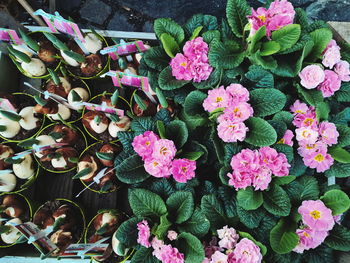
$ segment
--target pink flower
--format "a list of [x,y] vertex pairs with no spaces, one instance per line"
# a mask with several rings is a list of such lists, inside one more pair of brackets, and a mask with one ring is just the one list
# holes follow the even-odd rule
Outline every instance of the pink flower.
[[237,242],[239,238],[239,236],[234,228],[228,228],[227,224],[226,226],[225,226],[221,229],[217,230],[218,236],[220,239],[219,243],[218,243],[221,248],[229,249],[233,249]]
[[217,127],[218,135],[224,142],[233,142],[242,141],[245,139],[248,129],[243,122],[236,123],[230,120],[222,120]]
[[157,160],[165,164],[170,163],[175,156],[177,151],[177,150],[173,141],[166,139],[160,139],[154,143],[152,158]]
[[230,178],[229,181],[229,185],[233,185],[236,190],[236,191],[240,189],[244,189],[247,187],[252,185],[252,177],[250,173],[246,172],[242,172],[234,170],[232,173],[233,174],[229,173],[226,175]]
[[336,223],[340,225],[341,223],[343,214],[338,214],[340,215],[333,216],[333,218],[335,222]]
[[266,167],[263,166],[262,165],[258,171],[254,173],[253,181],[252,185],[253,184],[255,190],[260,190],[262,191],[267,189],[269,184],[271,181],[272,177],[272,173],[270,169]]
[[217,251],[212,255],[210,263],[222,263],[227,262],[228,256],[225,254],[219,251]]
[[307,143],[312,144],[316,142],[318,138],[319,134],[318,131],[316,131],[309,127],[302,127],[295,130],[296,132],[296,139],[299,141],[307,141]]
[[261,165],[265,166],[270,169],[275,176],[285,176],[289,174],[289,170],[290,166],[284,153],[278,153],[275,149],[268,147],[263,147],[259,149],[260,159],[260,161]]
[[292,23],[295,15],[295,11],[293,5],[289,2],[286,0],[275,0],[275,1],[271,3],[268,11],[270,16],[283,15],[290,18],[291,19],[290,23]]
[[231,160],[230,164],[233,170],[240,171],[248,173],[252,171],[256,171],[260,168],[260,163],[259,152],[255,150],[254,151],[249,149],[243,149],[241,152],[233,156]]
[[267,31],[268,32],[274,31],[280,29],[285,26],[293,23],[293,19],[288,16],[282,15],[274,15],[270,20],[268,24]]
[[147,221],[145,220],[143,220],[137,224],[138,233],[138,237],[137,242],[141,245],[145,247],[150,247],[151,245],[150,241],[149,243],[150,233],[150,228]]
[[154,256],[154,253],[159,254],[160,254],[160,249],[161,251],[162,246],[164,246],[164,241],[160,240],[155,236],[152,240],[151,245],[154,250],[153,254]]
[[328,231],[317,231],[308,227],[307,227],[303,229],[297,229],[296,233],[299,237],[299,242],[297,246],[293,249],[293,251],[299,253],[303,253],[305,249],[306,250],[313,249],[319,246],[325,239],[328,235]]
[[208,97],[204,100],[203,105],[204,109],[209,112],[211,112],[219,108],[225,108],[229,105],[229,101],[230,97],[228,93],[224,88],[224,86],[221,86],[221,87],[211,90],[208,91]]
[[317,129],[317,124],[318,124],[315,111],[308,110],[305,114],[296,114],[292,123],[297,127],[299,128],[304,127],[309,127],[313,129]]
[[167,234],[168,239],[171,241],[176,240],[178,236],[178,234],[174,231],[173,230],[169,230]]
[[308,154],[302,157],[305,165],[311,168],[316,168],[316,171],[319,173],[323,172],[327,170],[333,165],[334,161],[330,154],[329,154],[322,148],[317,151],[312,151]]
[[205,42],[204,42],[202,37],[198,37],[194,39],[186,42],[183,48],[184,55],[190,60],[192,61],[196,59],[200,59],[199,60],[204,62],[208,62],[208,56],[207,58],[208,50],[208,44]]
[[226,89],[227,93],[231,95],[232,99],[230,102],[234,104],[241,102],[247,102],[249,99],[249,91],[244,87],[240,84],[230,84]]
[[182,54],[180,53],[179,53],[171,60],[170,65],[172,69],[172,75],[178,80],[190,80],[192,79],[192,75],[190,65],[190,60]]
[[303,157],[315,152],[327,152],[327,145],[324,143],[320,141],[318,141],[315,143],[309,143],[306,141],[300,141],[299,144],[298,153]]
[[328,145],[332,145],[337,143],[337,141],[339,134],[334,123],[332,123],[324,121],[325,122],[321,122],[319,126],[319,133],[321,136],[321,141]]
[[216,236],[213,236],[211,240],[207,246],[205,242],[203,242],[203,244],[205,253],[205,257],[210,259],[212,256],[216,251],[220,251],[222,250],[218,245],[218,240]]
[[290,130],[286,130],[285,134],[284,135],[277,143],[280,144],[285,144],[291,146],[293,146],[293,141],[294,135],[292,131]]
[[228,119],[236,123],[246,121],[249,117],[253,116],[253,109],[250,104],[249,104],[245,102],[241,102],[228,107],[224,110],[224,114],[223,114],[218,117],[218,121],[219,123],[223,120]]
[[[253,34],[261,27],[265,25],[266,26],[267,26],[268,20],[268,12],[265,8],[261,7],[256,10],[255,11],[252,7],[252,15],[247,17],[251,25],[251,34]],[[270,33],[269,31],[268,36]]]
[[292,106],[290,108],[291,112],[295,115],[296,114],[305,114],[309,109],[310,108],[306,105],[308,104],[303,103],[298,100],[296,100]]
[[162,245],[158,250],[154,250],[152,254],[157,258],[163,263],[183,263],[185,262],[184,258],[184,254],[180,253],[177,248],[175,248],[170,245]]
[[306,200],[308,201],[303,201],[301,206],[298,209],[298,213],[301,215],[303,223],[309,227],[310,228],[316,231],[327,231],[332,229],[335,223],[332,214],[332,210],[326,207],[322,201],[320,200]]
[[341,86],[341,81],[337,74],[333,71],[329,70],[325,70],[325,78],[323,82],[318,86],[318,90],[321,90],[323,97],[328,97],[332,96],[335,92],[339,90]]
[[301,85],[306,88],[308,89],[312,89],[315,88],[324,81],[325,77],[325,73],[320,66],[316,65],[308,65],[310,66],[306,66],[299,74],[300,79],[301,77]]
[[342,60],[336,64],[334,70],[338,75],[340,80],[346,82],[350,81],[350,74],[349,63],[346,61],[342,61]]
[[170,167],[168,163],[163,163],[160,161],[156,159],[147,159],[146,161],[145,159],[144,167],[147,173],[151,174],[152,176],[160,178],[163,177],[167,178],[171,175],[171,171]]
[[228,258],[227,263],[236,263],[235,257],[233,252],[232,252],[228,254]]
[[193,82],[200,82],[208,79],[210,75],[213,70],[213,68],[209,63],[201,61],[202,60],[195,60],[194,62],[190,64],[190,68],[193,80]]
[[171,171],[173,175],[174,178],[177,182],[184,183],[191,179],[195,177],[196,163],[196,162],[191,160],[185,159],[175,159],[174,161],[173,159]]
[[142,134],[137,136],[133,139],[132,145],[136,153],[144,160],[151,156],[153,152],[153,148],[154,144],[159,138],[156,134],[151,131],[147,131]]
[[332,69],[334,65],[340,61],[341,59],[340,48],[336,43],[334,40],[332,40],[327,47],[323,53],[323,59],[322,63],[323,65]]
[[258,263],[262,262],[262,256],[260,250],[260,249],[255,243],[250,240],[246,238],[243,238],[236,246],[233,252],[234,254],[235,262],[238,263]]

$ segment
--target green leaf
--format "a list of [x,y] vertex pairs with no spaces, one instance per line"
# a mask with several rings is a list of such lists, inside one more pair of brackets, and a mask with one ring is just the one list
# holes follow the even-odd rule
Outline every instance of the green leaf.
[[316,104],[316,115],[317,119],[319,122],[324,120],[328,120],[328,116],[329,116],[330,109],[328,104],[324,102],[321,102]]
[[283,51],[287,49],[292,47],[299,39],[301,32],[301,30],[300,25],[296,24],[290,24],[286,26],[285,26],[280,29],[276,31],[272,32],[271,39],[276,42],[279,43],[281,49],[279,50]]
[[337,101],[342,102],[350,102],[350,83],[348,82],[343,82],[340,90],[335,93],[335,97]]
[[246,238],[252,241],[258,246],[259,246],[261,254],[262,254],[262,256],[266,255],[267,251],[267,250],[266,246],[262,244],[263,243],[257,241],[252,235],[246,232],[243,232],[239,231],[238,233],[241,239],[242,238]]
[[263,26],[259,28],[252,36],[247,39],[251,41],[250,42],[248,46],[248,49],[249,53],[255,53],[256,51],[255,47],[258,41],[259,41],[264,37],[266,36],[266,26]]
[[18,30],[19,31],[22,38],[27,45],[32,49],[37,52],[39,52],[40,48],[40,47],[37,41],[34,40],[19,27]]
[[15,121],[17,122],[21,120],[23,118],[20,115],[15,112],[3,110],[0,110],[1,115],[6,118],[10,120]]
[[150,68],[160,71],[167,67],[169,64],[169,58],[162,47],[158,46],[151,48],[144,53],[143,58],[146,63]]
[[184,28],[189,38],[194,33],[197,28],[201,26],[203,27],[202,32],[214,30],[218,30],[218,25],[217,18],[214,16],[210,15],[196,14],[197,15],[193,15],[190,19],[189,18],[184,27]]
[[148,248],[141,246],[141,247],[137,249],[134,255],[132,256],[131,263],[156,263],[160,262],[158,259],[153,256],[153,251],[154,251],[152,247]]
[[202,107],[204,101],[207,97],[207,94],[204,93],[200,91],[193,91],[186,97],[184,105],[184,109],[187,115],[194,116],[198,114],[203,114],[204,108],[203,110],[203,105]]
[[291,208],[291,205],[290,200],[287,194],[280,186],[276,185],[272,185],[271,189],[263,192],[264,196],[264,202],[263,204],[265,209],[272,214],[278,216],[288,216],[290,212]]
[[206,217],[209,221],[212,229],[217,229],[225,225],[226,223],[226,218],[224,210],[221,202],[217,199],[215,195],[211,194],[212,195],[206,195],[202,197],[201,202],[201,209],[206,216]]
[[296,176],[290,175],[289,176],[277,177],[274,178],[273,181],[276,185],[286,185],[295,180],[296,178]]
[[268,41],[263,43],[261,48],[260,51],[260,55],[263,56],[269,56],[278,52],[279,50],[280,52],[281,47],[279,43],[275,41]]
[[166,132],[165,130],[166,137],[174,142],[177,148],[178,149],[179,149],[187,142],[189,134],[188,135],[188,130],[186,125],[183,121],[179,120],[175,120],[171,122],[166,126]]
[[142,182],[151,176],[146,172],[144,168],[144,164],[142,160],[137,154],[134,154],[124,159],[114,167],[116,167],[116,175],[119,180],[124,183],[129,184],[139,183]]
[[259,146],[261,147],[265,146],[269,146],[275,143],[277,139],[277,134],[273,127],[266,121],[260,118],[254,117],[250,117],[245,123],[249,129],[249,131],[245,140],[246,142],[255,146]]
[[54,46],[58,49],[63,51],[67,51],[69,50],[65,43],[64,43],[57,38],[54,34],[46,32],[43,32],[43,33],[48,40],[53,43]]
[[114,159],[115,154],[113,152],[111,153],[100,152],[96,152],[96,155],[99,159],[106,160],[110,161]]
[[187,153],[183,153],[181,154],[181,158],[184,158],[195,161],[199,159],[204,153],[205,152],[185,152]]
[[85,56],[84,56],[80,54],[69,50],[67,50],[63,51],[64,54],[80,63],[84,63],[86,59]]
[[325,244],[331,248],[340,251],[350,251],[350,230],[345,227],[341,225],[336,224],[330,232],[329,236],[325,239]]
[[158,133],[161,139],[165,139],[166,138],[165,133],[165,127],[163,122],[161,121],[156,121],[156,125],[157,127]]
[[180,44],[182,43],[185,37],[184,31],[181,26],[169,18],[159,18],[154,21],[154,31],[159,39],[163,33],[167,33],[173,37],[179,45]]
[[203,28],[203,26],[200,26],[196,28],[193,32],[191,38],[190,36],[190,40],[192,40],[198,37],[198,36]]
[[159,102],[163,108],[166,108],[164,109],[168,108],[168,103],[165,96],[164,95],[161,89],[157,88],[155,89],[157,97],[159,101]]
[[179,80],[175,79],[172,74],[172,70],[170,66],[168,66],[161,71],[159,75],[158,82],[159,87],[164,90],[170,90],[179,89],[191,81],[183,80]]
[[204,81],[198,82],[193,82],[193,85],[198,89],[211,89],[217,86],[217,85],[221,79],[223,73],[222,69],[216,68],[210,75],[208,79]]
[[258,227],[260,223],[266,214],[264,209],[261,207],[255,210],[249,210],[251,211],[246,210],[240,206],[237,206],[237,212],[240,222],[241,222],[247,227],[251,229]]
[[220,31],[218,30],[211,30],[209,31],[208,31],[202,34],[203,39],[206,43],[210,44],[214,39],[216,39],[220,40]]
[[298,91],[307,103],[313,106],[315,106],[319,103],[323,102],[323,99],[322,92],[318,90],[307,90],[303,88],[299,85],[297,84],[296,86]]
[[181,225],[178,228],[180,232],[188,232],[198,237],[202,237],[208,233],[210,227],[210,223],[203,212],[202,212],[200,208],[196,208],[193,213],[191,217],[185,222]]
[[350,128],[346,125],[337,124],[336,127],[336,128],[338,132],[339,133],[337,146],[339,147],[343,147],[348,146],[350,145]]
[[350,153],[344,149],[340,147],[332,147],[328,149],[328,153],[332,156],[334,160],[338,161],[340,163],[350,163]]
[[256,66],[251,66],[249,69],[249,70],[245,75],[248,79],[254,82],[256,87],[269,88],[273,88],[274,86],[274,78],[272,74],[266,70],[263,69],[263,68]]
[[130,206],[133,212],[136,216],[147,217],[152,217],[157,218],[167,213],[167,209],[164,202],[160,196],[150,191],[143,189],[129,189],[128,197]]
[[270,235],[270,244],[272,248],[276,253],[281,254],[285,254],[290,252],[295,248],[299,241],[299,237],[298,236],[295,232],[297,228],[296,223],[292,222],[287,222],[286,219],[281,219],[275,227],[271,230]]
[[59,77],[57,73],[53,70],[49,68],[47,68],[47,70],[49,73],[51,78],[55,85],[60,85],[61,82]]
[[348,163],[340,163],[336,161],[334,163],[329,170],[325,171],[325,175],[328,177],[334,177],[332,176],[339,178],[345,178],[350,176],[350,164]]
[[136,135],[138,135],[142,134],[146,131],[152,131],[154,128],[154,123],[151,117],[143,117],[141,118],[137,118],[133,119],[131,123],[131,127],[132,131],[134,131]]
[[332,37],[332,33],[329,29],[325,28],[320,28],[322,29],[318,29],[310,33],[310,35],[314,43],[314,45],[311,52],[310,53],[310,59],[316,59],[321,57],[321,55],[326,48],[329,42],[331,41]]
[[260,53],[260,51],[258,51],[250,56],[249,59],[250,59],[252,64],[256,65],[261,66],[265,69],[273,70],[277,68],[278,64],[276,60],[272,56],[268,56],[262,57]]
[[8,47],[9,52],[17,58],[26,63],[30,63],[31,62],[31,58],[26,54],[25,53],[13,48],[10,44]]
[[277,121],[281,121],[285,123],[288,126],[290,126],[292,123],[294,117],[292,116],[294,115],[289,112],[285,111],[281,111],[277,113],[273,116],[273,118],[272,119]]
[[229,40],[224,43],[216,39],[214,39],[211,43],[209,49],[209,55],[208,53],[209,62],[213,67],[227,69],[232,69],[240,65],[243,61],[245,56],[244,52],[240,51],[240,45],[236,42],[232,40]]
[[73,176],[72,179],[78,179],[88,174],[92,171],[92,168],[90,167],[86,167],[88,168],[85,168]]
[[268,88],[264,89],[256,89],[250,92],[250,100],[249,102],[252,106],[254,110],[254,116],[261,117],[263,117],[271,115],[280,111],[284,108],[286,101],[286,96],[280,91],[276,89]]
[[169,209],[169,211],[173,213],[175,220],[176,224],[180,224],[186,221],[190,218],[193,213],[194,209],[194,201],[193,196],[190,192],[180,191],[179,191],[174,193],[167,199],[166,203]]
[[333,190],[328,191],[320,198],[323,203],[329,208],[332,210],[332,213],[335,217],[335,215],[339,215],[347,211],[350,207],[350,200],[347,194],[342,191],[337,189],[333,189]]
[[135,93],[133,97],[135,101],[136,105],[137,103],[138,105],[141,109],[145,111],[146,109],[147,111],[147,106],[144,101],[139,95]]
[[234,34],[238,37],[242,37],[243,35],[244,29],[246,25],[248,22],[247,16],[251,14],[251,10],[249,5],[247,4],[246,0],[228,0],[226,10],[226,15],[228,23],[230,26]]
[[165,214],[160,217],[160,223],[157,227],[154,234],[159,238],[157,239],[164,240],[165,237],[169,228],[172,224],[167,218],[168,214]]
[[96,231],[96,235],[104,235],[108,230],[109,225],[110,224],[106,223],[103,225]]
[[288,185],[289,186],[285,188],[285,190],[288,194],[292,202],[300,202],[304,200],[315,200],[319,198],[319,188],[317,179],[314,177],[304,175],[304,176],[299,177]]
[[185,262],[188,263],[202,263],[203,260],[205,255],[204,254],[204,249],[202,244],[200,240],[193,235],[189,233],[184,232],[179,235],[177,239],[177,243],[176,247],[185,255]]
[[254,210],[260,207],[263,203],[263,196],[261,191],[253,191],[255,190],[251,187],[247,187],[246,189],[240,189],[237,194],[237,201],[239,206],[240,206],[246,210]]
[[336,124],[339,124],[348,125],[348,123],[350,120],[350,107],[345,108],[345,109],[334,116],[332,117],[331,121]]
[[290,146],[285,144],[277,144],[272,148],[275,148],[279,153],[283,153],[287,158],[289,164],[291,164],[292,163],[294,158],[293,147]]
[[12,229],[11,226],[7,225],[3,225],[1,226],[0,227],[0,234],[8,233]]
[[169,57],[174,58],[177,53],[180,53],[180,49],[179,46],[175,40],[171,35],[167,33],[163,33],[160,37],[160,39],[165,51]]

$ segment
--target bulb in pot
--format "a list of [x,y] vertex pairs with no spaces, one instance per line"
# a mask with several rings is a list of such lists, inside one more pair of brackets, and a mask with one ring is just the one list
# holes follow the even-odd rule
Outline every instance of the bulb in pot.
[[36,128],[40,125],[40,120],[34,115],[35,113],[34,108],[33,106],[29,106],[24,108],[19,112],[19,114],[22,118],[19,122],[20,125],[23,129],[28,130],[32,130]]
[[96,174],[98,167],[94,157],[88,154],[86,154],[79,160],[78,165],[77,173],[78,171],[78,173],[84,170],[85,169],[90,168],[91,171],[87,174],[79,178],[82,180],[87,182],[92,181],[93,178]]
[[[85,102],[89,100],[89,94],[87,90],[83,88],[78,87],[73,89],[72,89],[68,95],[68,103],[76,110],[82,110],[84,106],[82,105],[77,105],[77,103],[84,102]],[[73,92],[77,92],[76,93],[80,98],[81,99],[76,101],[74,98]]]
[[7,128],[3,131],[0,131],[0,135],[6,138],[10,139],[16,136],[20,131],[21,127],[18,121],[11,120],[7,118],[0,115],[0,126],[6,127]]
[[57,113],[51,114],[47,114],[48,116],[54,120],[60,120],[62,118],[63,120],[67,120],[71,117],[71,113],[70,109],[66,106],[62,104],[58,104],[58,109]]
[[83,38],[85,39],[85,43],[83,43],[84,46],[88,52],[95,54],[100,50],[102,49],[103,44],[101,40],[93,33],[89,33]]
[[17,181],[15,175],[11,173],[8,173],[4,174],[0,174],[0,192],[9,192],[15,189]]
[[29,63],[22,62],[21,65],[22,69],[28,73],[29,75],[37,77],[40,76],[44,75],[46,72],[46,67],[44,63],[39,59],[33,57]]
[[131,120],[126,116],[122,116],[118,122],[114,122],[112,121],[109,125],[108,130],[110,135],[114,138],[116,138],[118,134],[118,132],[123,131],[125,131],[129,130],[131,124]]
[[21,163],[15,164],[13,164],[13,171],[16,176],[21,179],[27,179],[34,175],[35,172],[33,163],[33,159],[31,155],[26,155],[23,159]]
[[19,217],[24,213],[25,207],[23,200],[19,199],[19,197],[18,195],[10,194],[9,195],[5,195],[2,202],[2,206],[6,207],[7,208],[3,211],[9,216],[15,218]]
[[4,170],[10,167],[12,165],[4,161],[5,159],[10,157],[13,156],[14,152],[12,148],[10,146],[2,144],[0,144],[0,170]]
[[16,242],[21,235],[20,231],[12,225],[10,224],[22,224],[22,222],[19,218],[15,218],[10,220],[4,225],[11,227],[10,228],[10,230],[8,232],[4,233],[1,234],[1,238],[5,244],[12,244]]

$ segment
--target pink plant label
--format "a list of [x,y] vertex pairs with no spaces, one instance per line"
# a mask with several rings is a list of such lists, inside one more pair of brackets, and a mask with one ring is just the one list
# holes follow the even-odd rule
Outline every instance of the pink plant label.
[[8,111],[12,111],[16,112],[16,109],[8,99],[0,98],[0,109],[2,109]]
[[147,49],[142,41],[133,41],[135,42],[124,43],[104,48],[104,49],[99,52],[102,54],[107,54],[114,60],[116,60],[120,58],[120,56],[128,55],[139,52],[143,52],[147,50]]
[[88,256],[90,257],[93,256],[102,256],[106,250],[109,245],[109,243],[105,243],[109,238],[110,237],[106,237],[94,243],[80,244],[73,244],[69,245],[63,253],[61,253],[60,257],[79,257],[84,258]]
[[108,75],[112,77],[112,79],[114,86],[118,87],[122,87],[123,85],[128,86],[139,88],[145,92],[149,92],[150,91],[150,87],[148,78],[142,76],[115,71],[110,71],[109,70]]
[[4,41],[9,42],[16,45],[21,45],[22,43],[22,41],[17,34],[18,33],[14,30],[2,28],[0,28],[0,41]]
[[107,106],[107,105],[105,102],[100,105],[99,104],[95,104],[86,102],[82,102],[78,104],[80,104],[86,107],[86,109],[94,111],[100,111],[111,114],[115,114],[119,116],[119,117],[123,117],[124,115],[124,110],[119,109]]

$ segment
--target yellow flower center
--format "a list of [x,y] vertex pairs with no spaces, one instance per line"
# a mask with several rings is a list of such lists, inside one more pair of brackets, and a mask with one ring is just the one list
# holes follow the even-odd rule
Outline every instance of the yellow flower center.
[[318,161],[316,162],[321,162],[325,159],[323,155],[321,154],[317,154],[314,158],[314,160]]
[[282,138],[276,143],[279,144],[284,144],[285,143],[285,139],[283,138]]
[[156,167],[160,164],[158,162],[154,161],[153,164],[154,167]]
[[167,148],[163,146],[162,148],[161,146],[160,153],[160,154],[165,155],[167,154],[167,150],[169,150]]
[[306,237],[309,237],[309,234],[305,232],[302,234]]
[[315,119],[310,118],[306,118],[303,122],[305,125],[310,126],[313,124],[314,120]]
[[267,21],[266,20],[266,17],[263,15],[257,17],[263,22]]
[[301,110],[296,110],[296,113],[304,114],[306,113]]
[[188,167],[183,167],[181,168],[182,172],[186,173],[188,169],[186,168]]
[[306,144],[305,148],[309,150],[315,148],[315,144]]
[[184,61],[184,63],[183,61],[180,65],[184,67],[188,64]]
[[216,100],[217,103],[222,101],[222,97],[217,97]]
[[145,143],[148,147],[150,145],[150,141],[146,141]]
[[306,138],[308,135],[309,134],[307,130],[305,130],[302,132],[302,136]]
[[319,219],[321,217],[321,213],[317,210],[313,210],[315,211],[310,212],[310,215],[315,219]]

